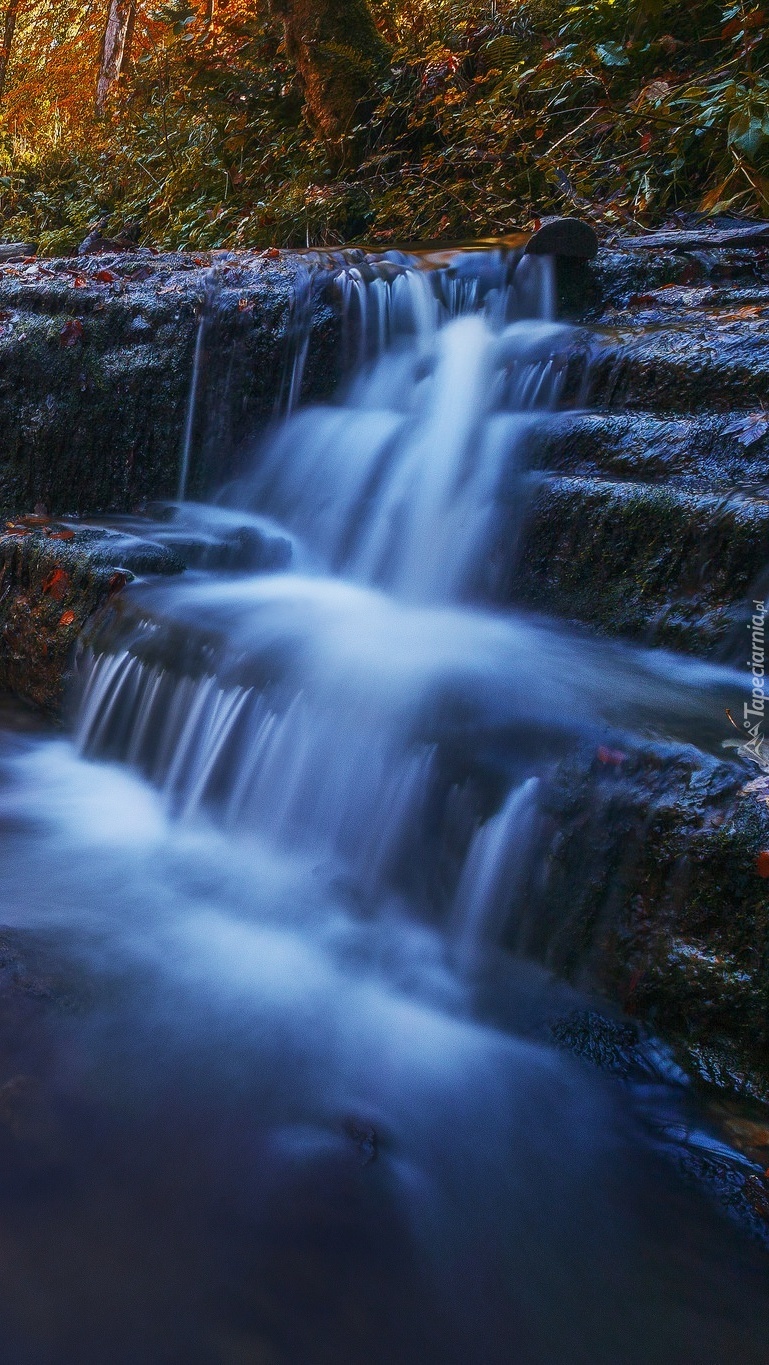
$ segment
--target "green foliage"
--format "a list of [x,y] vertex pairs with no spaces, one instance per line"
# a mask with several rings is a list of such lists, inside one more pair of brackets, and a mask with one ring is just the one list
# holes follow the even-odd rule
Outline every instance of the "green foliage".
[[[25,142],[8,128],[0,132],[0,219],[4,236],[36,240],[43,252],[71,251],[94,220],[110,213],[112,228],[139,217],[146,241],[160,247],[206,248],[456,238],[503,232],[551,212],[583,212],[605,226],[652,226],[678,211],[760,213],[769,212],[769,42],[764,12],[751,3],[596,0],[564,7],[552,0],[379,0],[374,15],[394,54],[378,105],[332,154],[303,118],[301,93],[284,49],[281,28],[265,10],[243,7],[210,39],[189,0],[172,0],[151,16],[150,34],[106,120],[83,135],[38,136]],[[333,58],[342,67],[356,55],[335,48]]]

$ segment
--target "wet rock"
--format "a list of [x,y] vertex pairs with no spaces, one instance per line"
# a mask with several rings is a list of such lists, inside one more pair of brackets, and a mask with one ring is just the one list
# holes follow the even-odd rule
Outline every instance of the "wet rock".
[[746,619],[744,602],[769,561],[769,496],[740,494],[729,497],[716,493],[700,495],[670,486],[576,476],[546,476],[534,488],[510,592],[513,600],[594,626],[608,634],[619,634],[692,652],[713,652]]
[[662,230],[641,236],[619,238],[618,245],[625,249],[636,250],[657,250],[662,249],[687,252],[704,247],[711,250],[738,247],[769,246],[769,222],[745,223],[725,228],[703,226],[699,228],[686,228]]
[[525,249],[528,254],[547,255],[569,259],[592,260],[598,252],[598,238],[593,228],[583,220],[567,217],[555,217],[543,220],[540,227],[532,234]]
[[73,651],[81,631],[95,612],[123,589],[135,574],[179,572],[184,564],[167,548],[107,531],[74,527],[35,516],[6,524],[0,535],[0,688],[55,714],[61,710]]
[[743,767],[712,759],[688,747],[650,745],[628,756],[621,766],[602,764],[586,755],[561,766],[544,797],[544,812],[553,837],[543,881],[518,946],[579,985],[596,988],[673,1043],[683,1068],[711,1086],[769,1100],[769,901],[764,880],[756,874],[756,855],[769,844],[769,805],[748,785]]
[[130,223],[113,237],[109,238],[103,235],[103,231],[110,219],[106,218],[101,220],[87,236],[78,248],[78,255],[96,255],[135,250],[139,239],[141,225],[137,222]]
[[595,1009],[577,1010],[553,1023],[550,1030],[553,1039],[560,1046],[610,1074],[625,1079],[649,1073],[643,1062],[642,1039],[638,1026],[631,1021],[611,1018]]
[[578,412],[557,414],[534,432],[530,450],[531,468],[583,477],[599,477],[619,483],[658,484],[699,495],[705,491],[757,493],[769,489],[769,431],[757,431],[747,447],[733,430],[734,419],[726,414],[704,413],[691,416],[659,416],[653,413]]
[[0,244],[0,262],[5,261],[15,261],[24,259],[34,257],[35,253],[35,249],[32,244],[20,242],[14,243],[4,243]]
[[376,1129],[369,1123],[353,1117],[345,1120],[342,1129],[356,1148],[359,1164],[365,1166],[372,1164],[377,1159],[379,1151],[379,1139]]
[[[304,269],[300,258],[289,256],[276,260],[245,253],[237,257],[155,255],[134,251],[24,264],[0,264],[0,510],[14,515],[42,501],[53,514],[126,512],[143,499],[174,496],[178,484],[181,450],[201,315],[209,309],[199,380],[190,492],[227,478],[241,443],[270,418],[280,395],[290,357],[291,315],[295,286]],[[314,300],[316,329],[305,369],[305,393],[329,393],[337,373],[336,327],[328,301]]]
[[725,649],[746,617],[746,602],[754,592],[762,597],[769,564],[769,422],[763,409],[769,376],[769,248],[759,243],[749,250],[723,246],[716,250],[601,251],[595,262],[561,269],[562,292],[571,288],[571,315],[596,324],[577,333],[566,373],[563,405],[593,410],[559,414],[533,434],[529,461],[539,477],[532,479],[528,513],[509,585],[512,599],[617,634],[702,654]]

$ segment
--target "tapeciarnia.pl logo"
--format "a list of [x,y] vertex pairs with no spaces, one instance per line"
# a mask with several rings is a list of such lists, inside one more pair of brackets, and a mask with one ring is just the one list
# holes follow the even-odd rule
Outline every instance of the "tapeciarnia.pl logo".
[[765,642],[765,625],[766,613],[764,600],[754,599],[752,605],[754,609],[747,626],[751,636],[750,658],[746,661],[751,672],[751,700],[744,702],[742,726],[738,725],[731,713],[727,710],[728,718],[736,728],[744,730],[748,735],[741,741],[727,741],[728,747],[737,747],[739,755],[753,761],[769,772],[769,757],[763,753],[763,726],[765,715],[766,695]]

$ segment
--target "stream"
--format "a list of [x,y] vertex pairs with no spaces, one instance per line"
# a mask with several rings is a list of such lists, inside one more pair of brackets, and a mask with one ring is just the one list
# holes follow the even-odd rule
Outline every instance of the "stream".
[[[133,584],[79,655],[66,734],[7,710],[0,717],[0,946],[24,990],[10,1073],[0,1077],[0,1354],[6,1365],[624,1365],[765,1365],[769,1355],[766,1254],[702,1183],[685,1178],[686,1153],[710,1154],[728,1172],[749,1161],[725,1146],[666,1049],[652,1040],[631,1079],[615,1079],[556,1045],[551,1025],[591,1002],[523,953],[529,904],[547,848],[539,796],[553,766],[580,744],[627,746],[652,737],[718,751],[724,705],[746,686],[737,669],[609,641],[509,607],[506,594],[525,509],[537,477],[527,461],[532,431],[560,402],[575,333],[556,319],[553,261],[488,250],[436,264],[397,252],[337,270],[349,377],[333,404],[297,406],[311,321],[306,309],[288,362],[285,411],[209,503],[180,501],[112,525],[184,552],[185,574]],[[31,965],[14,965],[17,941],[31,945]],[[190,416],[181,471],[189,469]]]

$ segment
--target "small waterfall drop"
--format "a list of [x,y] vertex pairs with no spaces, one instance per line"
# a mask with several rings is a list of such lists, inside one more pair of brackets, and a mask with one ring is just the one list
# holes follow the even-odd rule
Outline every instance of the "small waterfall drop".
[[209,328],[212,311],[215,305],[217,286],[216,271],[210,270],[206,278],[204,298],[198,315],[189,391],[182,440],[177,497],[180,502],[186,498],[190,472],[204,358],[207,333]]

